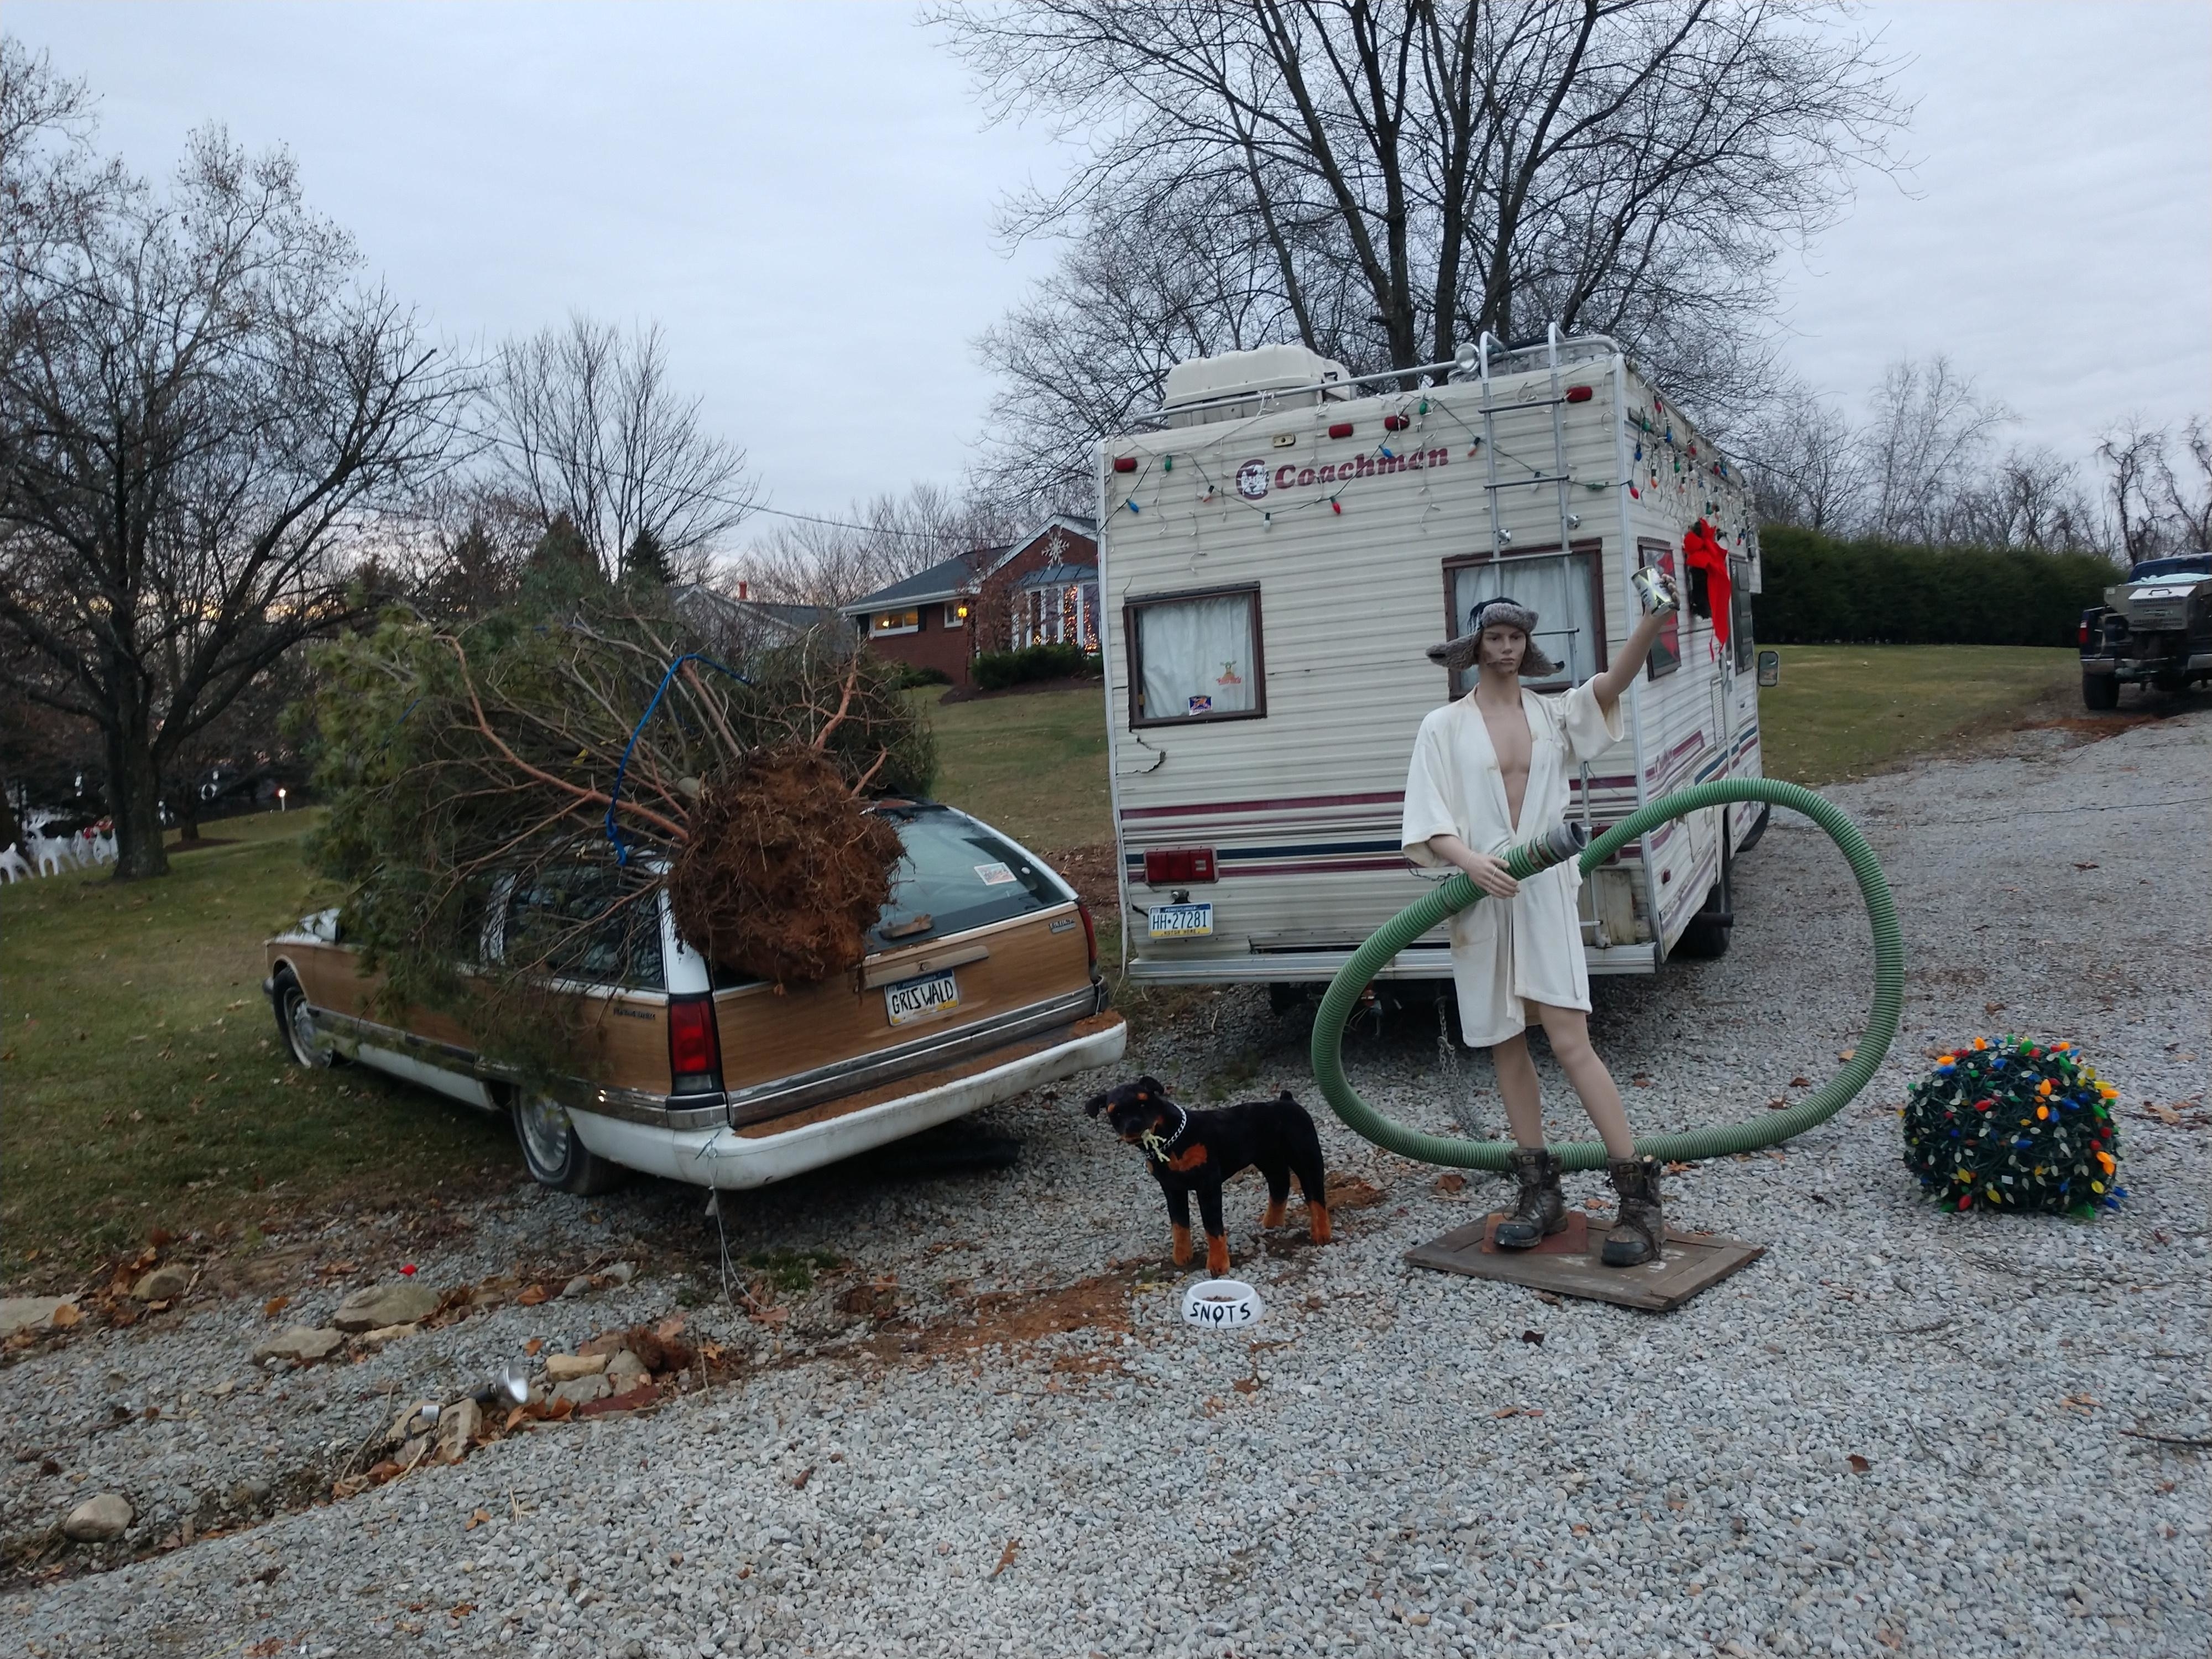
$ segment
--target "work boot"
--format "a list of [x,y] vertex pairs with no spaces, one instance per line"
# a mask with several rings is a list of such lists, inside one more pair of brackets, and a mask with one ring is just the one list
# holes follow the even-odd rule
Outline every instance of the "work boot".
[[1559,1181],[1559,1164],[1546,1149],[1516,1147],[1512,1155],[1512,1168],[1519,1183],[1519,1197],[1512,1213],[1498,1224],[1493,1237],[1497,1248],[1513,1249],[1533,1248],[1544,1237],[1561,1231],[1568,1223]]
[[1645,1157],[1609,1161],[1608,1169],[1612,1182],[1620,1199],[1619,1214],[1605,1237],[1601,1257],[1605,1266],[1628,1267],[1661,1260],[1664,1232],[1656,1161]]

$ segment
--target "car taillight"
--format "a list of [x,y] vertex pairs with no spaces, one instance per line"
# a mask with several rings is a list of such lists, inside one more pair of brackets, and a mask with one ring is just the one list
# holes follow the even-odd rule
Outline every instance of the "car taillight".
[[718,1032],[711,994],[672,996],[667,1006],[667,1028],[673,1093],[718,1092],[722,1087]]
[[1079,900],[1078,904],[1079,913],[1085,932],[1089,967],[1095,974],[1098,963],[1098,951],[1095,921],[1087,904]]
[[1214,849],[1209,848],[1151,849],[1145,854],[1145,880],[1149,885],[1158,886],[1213,882],[1218,878]]
[[2077,633],[2077,646],[2087,646],[2090,643],[2091,631],[2090,623],[2085,619],[2079,623]]

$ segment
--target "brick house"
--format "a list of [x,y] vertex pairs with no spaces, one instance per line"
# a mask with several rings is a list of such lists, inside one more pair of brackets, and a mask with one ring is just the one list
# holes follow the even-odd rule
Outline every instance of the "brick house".
[[1056,517],[1020,542],[970,550],[839,607],[875,651],[911,666],[941,670],[957,687],[972,685],[969,665],[977,653],[1065,638],[1097,648],[1097,529],[1090,518]]

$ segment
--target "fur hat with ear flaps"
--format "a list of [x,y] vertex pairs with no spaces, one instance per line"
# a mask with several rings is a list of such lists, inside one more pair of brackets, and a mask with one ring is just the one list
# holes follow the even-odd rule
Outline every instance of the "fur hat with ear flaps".
[[1485,601],[1474,609],[1467,633],[1426,650],[1427,658],[1457,674],[1477,663],[1480,636],[1486,626],[1504,625],[1520,629],[1528,638],[1519,671],[1521,678],[1545,679],[1560,673],[1562,668],[1534,643],[1538,614],[1509,598],[1501,597]]

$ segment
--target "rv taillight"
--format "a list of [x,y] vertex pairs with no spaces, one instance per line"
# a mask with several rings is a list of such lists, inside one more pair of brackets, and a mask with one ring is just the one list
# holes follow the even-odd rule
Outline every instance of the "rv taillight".
[[1124,456],[1116,458],[1113,464],[1114,471],[1118,473],[1132,473],[1137,470],[1138,463],[1135,457]]
[[1565,393],[1565,401],[1572,404],[1590,401],[1594,395],[1594,388],[1587,385],[1568,386]]
[[1333,439],[1342,439],[1350,437],[1353,434],[1354,428],[1352,423],[1347,422],[1333,423],[1328,429],[1328,435]]
[[1406,428],[1410,423],[1408,417],[1395,414],[1384,416],[1383,424],[1386,430],[1394,432]]
[[671,995],[666,1008],[672,1091],[678,1094],[715,1092],[722,1089],[718,1034],[711,993],[690,995]]
[[1148,885],[1163,886],[1195,883],[1212,883],[1218,878],[1214,849],[1209,848],[1151,849],[1145,854],[1145,878]]
[[1098,954],[1095,921],[1088,904],[1078,900],[1079,914],[1084,928],[1090,969],[1095,973],[1098,962]]

